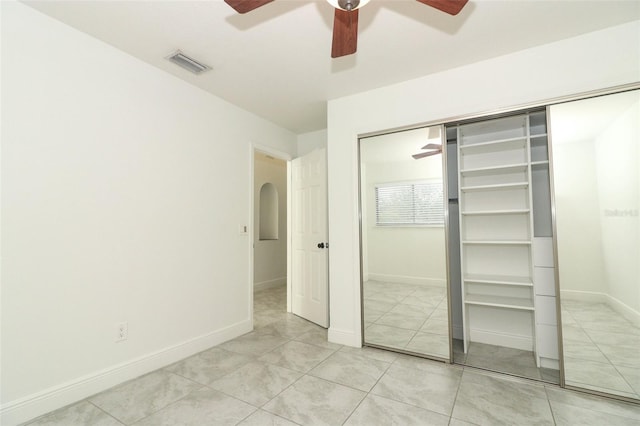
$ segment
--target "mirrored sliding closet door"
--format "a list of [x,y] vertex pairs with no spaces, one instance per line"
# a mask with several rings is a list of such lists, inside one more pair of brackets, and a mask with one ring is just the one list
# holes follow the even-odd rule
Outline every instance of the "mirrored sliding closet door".
[[446,359],[450,358],[447,288],[447,265],[444,160],[441,125],[397,132],[360,139],[360,173],[361,234],[363,309],[364,344]]
[[640,91],[636,90],[551,106],[549,110],[552,133],[552,173],[555,199],[555,218],[557,241],[558,278],[560,289],[565,385],[635,399],[640,399],[640,190]]

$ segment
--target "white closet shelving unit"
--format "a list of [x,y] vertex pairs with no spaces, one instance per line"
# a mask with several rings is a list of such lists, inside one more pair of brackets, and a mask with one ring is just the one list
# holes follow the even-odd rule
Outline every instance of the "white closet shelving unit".
[[[462,290],[464,351],[468,350],[471,341],[509,347],[536,352],[536,309],[536,293],[534,286],[533,244],[534,240],[534,205],[531,179],[538,170],[548,173],[548,165],[545,111],[538,111],[508,117],[461,125],[457,128],[458,154]],[[545,223],[546,217],[541,217],[540,222]]]
[[536,360],[539,367],[554,369],[559,369],[558,337],[557,332],[557,308],[555,278],[555,265],[553,253],[549,161],[546,114],[544,110],[529,114],[531,170],[534,236],[532,250],[533,279],[536,310],[535,320],[536,350]]

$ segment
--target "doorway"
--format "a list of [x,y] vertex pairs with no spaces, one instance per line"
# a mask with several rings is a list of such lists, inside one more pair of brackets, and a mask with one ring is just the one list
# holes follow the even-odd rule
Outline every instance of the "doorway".
[[252,235],[253,259],[252,289],[253,293],[253,315],[254,329],[262,328],[286,318],[288,301],[287,280],[288,264],[287,257],[289,237],[288,226],[288,195],[289,191],[288,168],[289,157],[275,152],[254,149],[253,156],[253,231]]
[[315,149],[306,155],[293,159],[287,154],[256,147],[252,155],[252,183],[253,187],[252,210],[253,224],[251,266],[252,311],[255,329],[290,318],[292,314],[325,328],[329,327],[328,270],[328,235],[326,189],[326,149]]

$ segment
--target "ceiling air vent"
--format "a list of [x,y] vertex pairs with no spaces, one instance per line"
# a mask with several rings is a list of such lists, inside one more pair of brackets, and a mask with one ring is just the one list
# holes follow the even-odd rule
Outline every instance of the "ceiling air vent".
[[187,56],[179,50],[166,57],[166,59],[195,74],[200,74],[211,69],[212,68],[194,59]]

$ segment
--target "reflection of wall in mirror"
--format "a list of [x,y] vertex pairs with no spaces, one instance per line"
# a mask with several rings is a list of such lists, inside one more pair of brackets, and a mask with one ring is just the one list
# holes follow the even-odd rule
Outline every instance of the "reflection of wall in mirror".
[[636,101],[601,133],[595,142],[595,149],[597,185],[600,207],[605,280],[608,286],[608,294],[640,314],[640,254],[639,249],[640,235],[639,218],[637,214],[640,200],[639,146],[640,98],[636,97]]
[[424,179],[442,179],[442,156],[436,156],[403,162],[369,163],[365,166],[363,190],[366,194],[363,209],[363,219],[366,218],[366,225],[363,229],[363,243],[366,255],[364,274],[366,278],[382,281],[444,286],[446,281],[446,262],[444,226],[426,227],[383,227],[375,226],[375,185],[382,183],[413,181]]
[[555,200],[558,207],[556,216],[557,226],[558,249],[563,257],[560,264],[561,284],[564,295],[571,297],[573,292],[606,293],[606,287],[602,254],[602,233],[599,213],[600,209],[599,201],[594,191],[597,181],[595,173],[595,154],[591,140],[554,145]]
[[575,141],[554,145],[555,198],[557,207],[557,228],[558,248],[561,255],[560,264],[560,277],[563,299],[586,298],[607,303],[630,319],[640,321],[640,268],[638,260],[640,256],[640,230],[638,212],[640,197],[640,160],[638,120],[640,116],[640,102],[636,93],[636,100],[621,114],[601,129],[592,139]]

